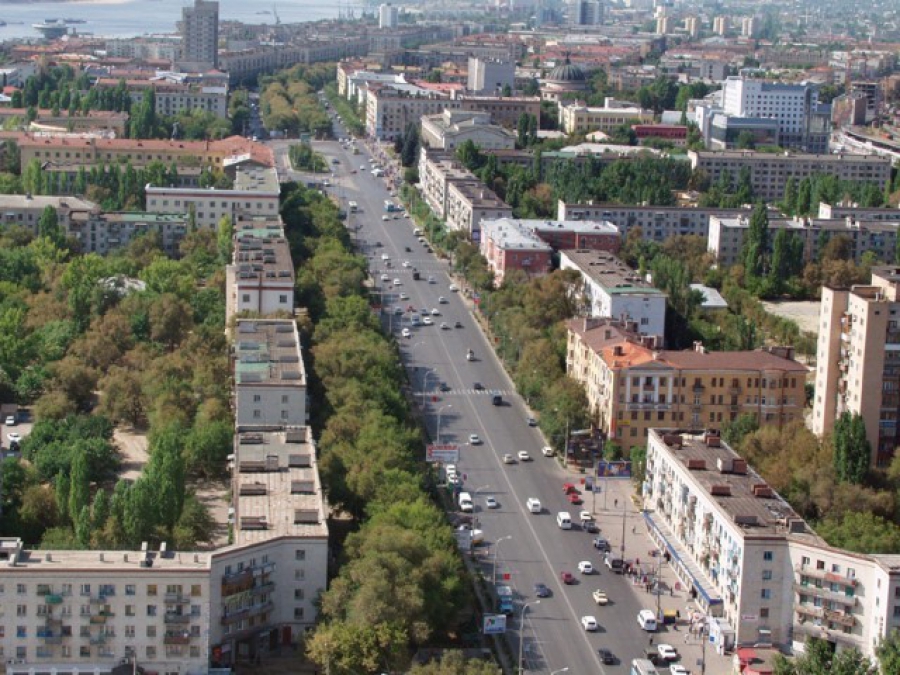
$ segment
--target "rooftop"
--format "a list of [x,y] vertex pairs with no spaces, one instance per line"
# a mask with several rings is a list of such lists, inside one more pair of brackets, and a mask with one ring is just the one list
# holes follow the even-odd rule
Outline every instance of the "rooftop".
[[820,161],[846,161],[869,162],[875,164],[889,164],[891,159],[876,155],[865,155],[849,153],[827,154],[803,153],[786,152],[782,153],[771,153],[747,150],[720,151],[702,150],[698,151],[690,150],[687,155],[708,160],[715,159],[741,159],[751,161],[782,161],[797,160]]
[[[633,294],[663,296],[663,292],[645,281],[637,272],[633,270],[618,258],[608,253],[582,249],[562,251],[562,255],[567,259],[592,281],[602,287],[607,293],[615,295]],[[573,221],[581,223],[589,223],[592,221]]]
[[703,295],[703,300],[701,304],[701,308],[707,310],[728,309],[728,303],[719,292],[714,288],[700,284],[690,284],[690,288],[699,292]]
[[453,183],[451,189],[455,189],[476,208],[483,208],[512,209],[499,196],[487,187],[479,180],[473,179],[471,180],[460,180]]
[[290,283],[292,288],[294,281],[294,271],[289,245],[278,222],[261,218],[241,221],[235,232],[234,241],[233,265],[237,268],[235,276],[238,286],[266,281],[272,282],[276,281]]
[[280,185],[275,167],[237,167],[235,176],[233,189],[238,191],[253,192],[280,192]]
[[491,240],[499,248],[507,250],[513,249],[551,252],[552,248],[537,236],[533,231],[522,226],[522,221],[504,218],[500,219],[485,220],[481,221],[482,239],[486,241]]
[[235,360],[235,384],[238,389],[243,386],[255,387],[269,385],[302,387],[306,385],[305,369],[301,356],[299,337],[295,323],[290,320],[280,320],[242,319],[237,322],[234,350]]
[[96,209],[97,205],[92,202],[72,196],[57,196],[0,194],[0,209],[43,209],[47,206],[57,209],[89,210]]

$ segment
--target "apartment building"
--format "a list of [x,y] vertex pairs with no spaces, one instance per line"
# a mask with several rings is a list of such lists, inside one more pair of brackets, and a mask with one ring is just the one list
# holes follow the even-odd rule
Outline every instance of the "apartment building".
[[[733,217],[750,216],[750,209],[741,208],[731,209],[694,207],[631,206],[612,203],[599,203],[573,204],[558,200],[557,217],[561,220],[601,220],[610,222],[618,228],[623,238],[634,228],[640,227],[643,237],[653,241],[662,242],[673,236],[695,235],[708,238],[710,216]],[[780,214],[776,211],[770,210],[770,218]]]
[[480,251],[487,261],[488,267],[493,271],[496,284],[501,284],[508,273],[517,270],[529,276],[538,276],[551,272],[553,249],[531,230],[519,226],[519,222],[511,219],[492,219],[482,221],[481,230]]
[[516,135],[505,128],[492,124],[490,113],[445,109],[442,113],[434,115],[426,115],[421,118],[420,133],[423,144],[436,149],[452,151],[467,141],[472,141],[482,150],[501,149],[514,149],[516,142]]
[[873,267],[870,285],[857,285],[849,289],[824,286],[822,290],[816,372],[816,385],[812,421],[813,432],[821,435],[831,430],[837,417],[846,412],[860,414],[865,422],[867,438],[872,446],[872,466],[884,468],[890,464],[900,443],[898,420],[900,416],[900,329],[897,324],[900,313],[900,269],[893,266]]
[[883,190],[891,172],[891,163],[889,159],[874,155],[834,154],[812,154],[766,153],[751,151],[688,151],[692,169],[704,171],[714,185],[724,172],[728,172],[735,180],[743,167],[749,167],[754,197],[766,200],[783,199],[785,184],[791,177],[797,182],[817,174],[830,174],[842,181],[871,182]]
[[423,145],[420,150],[420,154],[418,166],[420,191],[431,209],[441,219],[446,219],[448,187],[455,182],[475,181],[478,179],[456,159],[454,154],[430,149]]
[[567,373],[585,385],[592,414],[607,436],[623,445],[641,445],[646,442],[647,432],[653,426],[670,425],[717,429],[742,414],[753,414],[760,424],[777,426],[803,418],[807,367],[791,359],[791,350],[753,351],[709,352],[698,343],[693,350],[660,350],[653,339],[641,336],[620,338],[608,334],[604,326],[596,327],[578,318],[568,322]]
[[[872,253],[877,261],[888,262],[894,260],[897,243],[897,233],[900,222],[875,221],[871,222],[861,222],[849,217],[841,219],[833,219],[792,217],[768,220],[770,231],[786,229],[802,240],[804,248],[804,261],[818,260],[821,245],[836,236],[845,237],[850,243],[853,260],[860,262],[865,253]],[[745,236],[749,229],[749,218],[743,214],[739,217],[710,216],[708,249],[716,258],[720,265],[734,265],[740,258]]]
[[205,228],[216,228],[221,218],[228,217],[234,223],[243,218],[259,216],[275,219],[279,216],[280,186],[275,168],[248,167],[236,168],[232,189],[163,187],[147,186],[145,190],[147,210],[152,212],[186,214],[192,211],[195,225]]
[[468,76],[467,89],[474,93],[501,94],[504,87],[515,88],[515,72],[516,66],[515,61],[507,60],[492,60],[471,56],[468,60]]
[[559,122],[561,127],[566,134],[585,134],[597,131],[610,132],[620,125],[636,123],[647,124],[652,123],[654,119],[653,112],[634,107],[590,107],[585,105],[575,104],[566,105],[561,102],[559,106]]
[[292,314],[294,306],[294,294],[295,274],[288,244],[280,220],[270,220],[263,217],[256,217],[236,222],[235,228],[232,263],[226,267],[226,324],[230,325],[231,318],[242,311],[257,315],[270,315],[275,313]]
[[764,643],[801,653],[810,637],[826,640],[835,651],[853,647],[871,658],[879,641],[900,624],[900,569],[895,556],[860,554],[831,547],[739,456],[717,436],[680,427],[651,429],[648,438],[646,473],[642,491],[647,526],[659,546],[672,553],[669,564],[710,617],[710,639],[716,648]]
[[591,317],[606,317],[634,323],[640,335],[655,337],[656,344],[663,345],[665,337],[666,294],[645,281],[638,274],[619,259],[609,253],[584,249],[567,249],[560,252],[560,269],[576,270],[581,276],[585,300],[589,307],[588,312]]
[[55,116],[52,109],[38,109],[36,118],[29,126],[25,123],[28,113],[27,108],[20,108],[2,107],[0,111],[0,124],[16,124],[28,127],[33,130],[55,130],[67,132],[87,132],[110,133],[117,136],[125,135],[129,117],[127,113],[112,111],[100,111],[92,110],[84,114],[69,115],[68,110],[60,110]]
[[461,180],[448,183],[447,191],[445,219],[448,229],[461,231],[467,234],[473,242],[478,243],[481,235],[480,228],[481,222],[487,219],[512,218],[512,208],[504,202],[491,190],[478,180]]
[[96,207],[90,210],[71,211],[66,227],[67,234],[77,240],[82,253],[95,253],[103,255],[126,248],[135,238],[151,233],[159,234],[163,251],[169,256],[176,257],[180,255],[179,246],[189,228],[188,216],[182,213],[122,212],[102,212]]
[[[140,105],[149,90],[153,89],[155,113],[160,116],[174,116],[197,109],[211,113],[221,119],[228,119],[228,95],[227,86],[204,86],[192,84],[173,83],[154,79],[128,79],[125,84],[132,101],[133,110]],[[119,78],[99,78],[94,86],[102,88],[115,88],[119,83]]]
[[391,86],[370,87],[366,100],[366,132],[368,136],[380,141],[388,141],[393,140],[404,133],[410,124],[419,125],[422,115],[432,115],[442,113],[445,108],[456,109],[461,107],[460,102],[448,99],[444,94],[412,85],[395,84]]
[[823,219],[844,219],[849,218],[867,222],[900,221],[900,209],[893,207],[861,207],[855,204],[829,204],[825,202],[820,202],[817,217]]
[[635,133],[639,145],[643,145],[649,142],[660,142],[671,143],[673,147],[685,147],[687,144],[687,134],[688,128],[682,125],[666,124],[637,124],[632,127]]
[[533,97],[515,96],[511,97],[495,96],[477,96],[469,94],[459,94],[452,97],[460,102],[460,109],[465,110],[485,112],[490,114],[493,121],[497,124],[512,129],[516,128],[522,114],[533,116],[539,123],[541,116],[541,97]]
[[43,212],[48,206],[56,211],[58,222],[63,229],[68,231],[71,214],[77,212],[92,211],[98,208],[94,203],[77,197],[69,196],[49,196],[25,194],[27,195],[0,195],[0,229],[15,226],[23,227],[36,236],[38,223]]
[[218,68],[219,2],[207,0],[194,0],[193,7],[187,6],[182,8],[182,19],[177,25],[182,41],[182,48],[180,58],[180,66],[186,70],[201,72]]

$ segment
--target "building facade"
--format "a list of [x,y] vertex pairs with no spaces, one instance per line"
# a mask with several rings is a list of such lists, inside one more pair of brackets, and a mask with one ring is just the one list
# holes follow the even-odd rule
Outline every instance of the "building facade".
[[486,150],[515,148],[516,136],[511,131],[491,123],[490,113],[446,109],[440,114],[423,116],[421,119],[420,132],[422,143],[436,149],[452,151],[467,141],[471,141],[481,149]]
[[226,267],[226,323],[230,325],[231,317],[241,313],[264,316],[276,314],[289,315],[293,314],[295,274],[288,245],[280,220],[271,220],[260,217],[239,220],[235,225],[232,263]]
[[494,274],[495,281],[498,285],[502,283],[506,275],[515,270],[521,272],[530,277],[549,273],[552,268],[553,249],[532,232],[517,225],[516,221],[505,219],[492,219],[481,222],[480,250]]
[[456,159],[454,154],[430,149],[423,145],[420,150],[419,167],[419,184],[421,193],[431,209],[441,219],[446,218],[447,198],[449,185],[454,182],[461,181],[474,181],[478,179]]
[[639,108],[621,107],[592,107],[576,104],[565,105],[560,102],[559,109],[559,122],[561,127],[566,134],[585,134],[597,131],[610,132],[619,126],[636,123],[647,124],[652,123],[654,118],[652,111],[643,110]]
[[447,189],[446,208],[446,224],[449,230],[458,230],[467,234],[473,242],[478,243],[481,235],[480,228],[481,222],[487,219],[512,218],[512,208],[504,202],[491,190],[478,180],[450,182]]
[[411,85],[396,85],[392,86],[371,87],[366,98],[366,132],[368,136],[380,141],[391,141],[402,135],[410,124],[419,124],[422,116],[442,113],[445,108],[455,109],[461,107],[460,101],[451,100],[441,93],[427,90]]
[[515,85],[515,62],[507,60],[491,60],[471,56],[468,60],[468,78],[467,89],[471,92],[478,94],[500,95],[505,88],[514,89]]

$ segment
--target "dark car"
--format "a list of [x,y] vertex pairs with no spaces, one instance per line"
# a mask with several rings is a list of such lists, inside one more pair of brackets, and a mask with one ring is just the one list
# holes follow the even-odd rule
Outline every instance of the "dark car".
[[446,383],[441,383],[440,387],[440,391],[443,392],[447,392],[451,391],[451,387]]
[[462,322],[460,321],[456,321],[455,324],[455,328],[462,328],[463,326]]
[[484,388],[483,384],[479,382],[475,382],[473,386],[473,387],[476,391],[480,391],[484,390]]
[[409,253],[410,251],[411,253],[411,248],[407,246],[408,247],[404,247],[405,252]]
[[598,655],[602,663],[606,665],[610,665],[616,662],[614,654],[608,649],[600,648],[598,651]]
[[596,537],[593,541],[593,545],[598,551],[605,552],[610,552],[610,545],[607,539],[600,537]]
[[420,273],[416,271],[414,271],[412,275],[413,280],[414,280],[418,281],[420,278]]
[[495,406],[500,406],[503,404],[503,400],[501,395],[497,394],[495,394],[492,398],[492,404]]
[[541,598],[545,598],[550,596],[551,592],[549,588],[546,584],[538,582],[534,586],[534,592],[536,597]]
[[583,524],[583,528],[586,532],[591,533],[599,533],[600,529],[596,522],[592,521],[588,521]]

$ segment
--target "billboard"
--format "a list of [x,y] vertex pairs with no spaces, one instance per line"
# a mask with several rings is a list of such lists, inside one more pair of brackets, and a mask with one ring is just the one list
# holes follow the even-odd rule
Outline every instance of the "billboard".
[[610,461],[602,460],[597,463],[597,476],[607,478],[631,478],[631,461]]
[[458,444],[430,444],[426,446],[426,462],[457,463],[459,460],[459,448]]
[[506,616],[502,614],[484,614],[483,633],[486,635],[491,635],[504,634],[506,631]]

